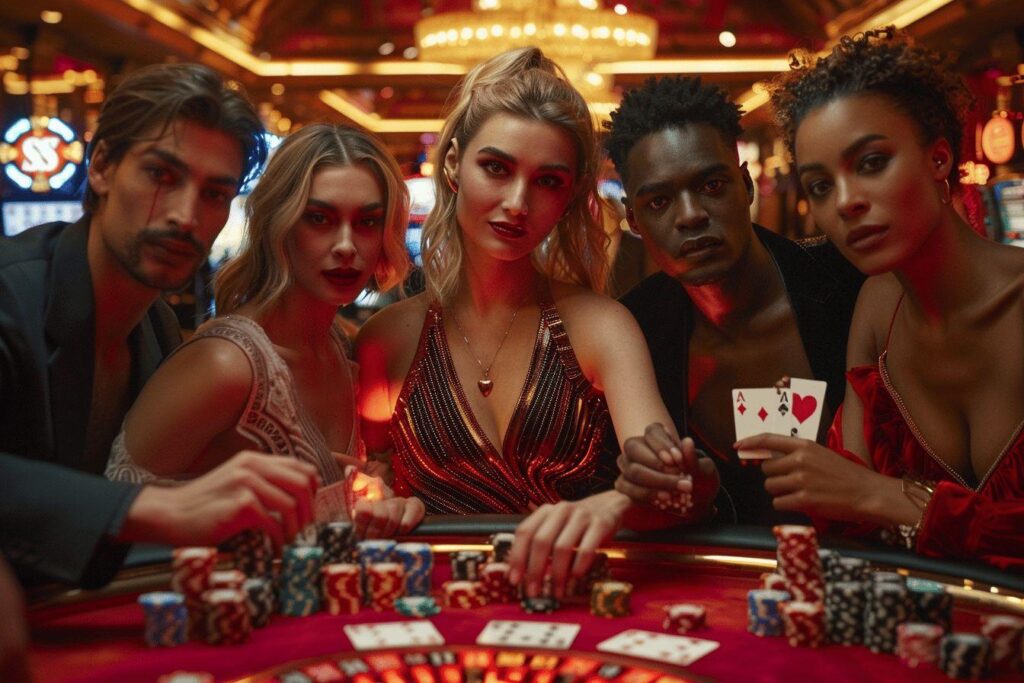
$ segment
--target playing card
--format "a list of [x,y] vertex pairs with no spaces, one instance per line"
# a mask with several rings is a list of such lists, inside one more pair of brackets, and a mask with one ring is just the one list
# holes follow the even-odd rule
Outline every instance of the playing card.
[[513,621],[491,620],[479,635],[476,642],[481,645],[517,647],[536,647],[548,649],[569,649],[582,627],[578,624],[532,621]]
[[[772,432],[775,424],[778,406],[778,396],[774,388],[749,388],[747,389],[733,389],[732,394],[733,414],[737,440],[763,433]],[[742,459],[767,459],[771,457],[770,451],[760,449],[739,451],[738,456]]]
[[632,629],[623,632],[598,644],[595,649],[602,651],[682,666],[688,666],[719,647],[719,642],[682,636]]
[[345,480],[318,488],[314,501],[314,516],[317,523],[324,523],[338,521],[348,521],[345,498],[346,494],[345,487]]
[[816,441],[821,420],[827,383],[823,381],[800,379],[792,379],[790,383],[791,408],[788,420],[782,423],[785,429],[784,434]]
[[426,620],[392,622],[369,624],[350,624],[343,627],[355,650],[371,650],[373,649],[444,645],[445,641],[432,622]]

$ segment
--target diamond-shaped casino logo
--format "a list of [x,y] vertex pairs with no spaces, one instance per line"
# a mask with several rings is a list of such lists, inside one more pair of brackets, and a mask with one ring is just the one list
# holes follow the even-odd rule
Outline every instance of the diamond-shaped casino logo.
[[768,412],[762,407],[758,413],[758,417],[762,420],[762,423],[766,418],[768,416]]

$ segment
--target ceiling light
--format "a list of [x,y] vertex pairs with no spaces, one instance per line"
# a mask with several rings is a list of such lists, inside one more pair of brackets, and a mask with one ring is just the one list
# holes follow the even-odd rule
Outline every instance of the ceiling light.
[[271,93],[276,96],[280,96],[284,94],[285,90],[284,84],[280,83],[274,83],[271,87]]
[[721,45],[727,48],[735,47],[737,40],[735,34],[730,31],[721,31],[718,37]]
[[40,15],[41,20],[45,23],[52,24],[56,24],[60,23],[63,17],[61,11],[49,10],[43,10]]
[[628,8],[623,4],[619,3],[614,6],[614,12],[619,15],[626,15],[628,12]]
[[416,58],[419,54],[419,50],[414,46],[410,46],[405,49],[402,54],[405,59],[411,60]]
[[395,44],[391,41],[382,43],[378,48],[379,55],[386,56],[391,55],[395,50]]

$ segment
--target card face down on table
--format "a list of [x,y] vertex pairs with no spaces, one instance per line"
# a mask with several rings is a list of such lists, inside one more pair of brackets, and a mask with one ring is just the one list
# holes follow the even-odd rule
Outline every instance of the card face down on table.
[[[765,433],[815,440],[819,430],[827,383],[815,380],[792,379],[789,388],[761,388],[733,389],[732,394],[732,408],[737,440]],[[773,453],[764,449],[738,451],[739,459],[769,459]]]
[[491,620],[476,639],[477,644],[482,645],[516,647],[535,647],[564,650],[570,647],[581,629],[580,624],[534,621],[513,621]]

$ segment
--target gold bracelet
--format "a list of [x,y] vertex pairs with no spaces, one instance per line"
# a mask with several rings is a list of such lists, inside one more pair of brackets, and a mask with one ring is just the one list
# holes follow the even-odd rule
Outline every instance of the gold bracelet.
[[921,513],[916,523],[912,525],[900,524],[896,527],[899,542],[908,549],[913,550],[916,546],[916,540],[922,524],[927,507],[935,491],[935,482],[926,481],[903,477],[901,481],[901,491]]

